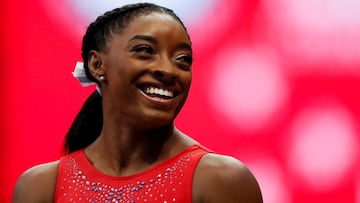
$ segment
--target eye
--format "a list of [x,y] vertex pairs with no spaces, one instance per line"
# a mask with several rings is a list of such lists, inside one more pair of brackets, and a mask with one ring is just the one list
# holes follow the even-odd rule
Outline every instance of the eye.
[[193,62],[193,58],[192,55],[181,55],[177,57],[176,58],[175,60],[177,61],[185,64],[191,66]]
[[138,45],[134,46],[131,50],[133,52],[147,54],[152,55],[154,52],[153,48],[151,46],[147,45]]

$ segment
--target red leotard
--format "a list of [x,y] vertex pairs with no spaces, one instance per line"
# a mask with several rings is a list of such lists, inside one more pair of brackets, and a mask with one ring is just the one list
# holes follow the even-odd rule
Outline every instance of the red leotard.
[[192,180],[195,169],[201,157],[210,151],[198,145],[195,145],[188,148],[171,158],[143,172],[134,175],[122,177],[106,175],[98,170],[90,163],[85,154],[83,149],[65,156],[60,159],[59,169],[54,200],[54,202],[59,202],[63,203],[72,202],[109,203],[171,203],[175,202],[192,203]]

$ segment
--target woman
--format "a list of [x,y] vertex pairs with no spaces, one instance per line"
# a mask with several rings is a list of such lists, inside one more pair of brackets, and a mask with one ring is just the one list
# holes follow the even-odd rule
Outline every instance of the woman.
[[95,92],[89,98],[75,120],[66,138],[65,148],[68,153],[58,161],[33,167],[24,173],[18,180],[13,197],[13,203],[60,202],[147,202],[240,203],[262,203],[262,198],[258,184],[251,172],[239,161],[230,157],[213,153],[174,127],[174,120],[187,98],[192,78],[192,48],[190,38],[181,20],[170,9],[147,3],[139,3],[112,10],[99,17],[89,26],[83,39],[82,53],[83,63],[87,78],[97,83],[101,94]]

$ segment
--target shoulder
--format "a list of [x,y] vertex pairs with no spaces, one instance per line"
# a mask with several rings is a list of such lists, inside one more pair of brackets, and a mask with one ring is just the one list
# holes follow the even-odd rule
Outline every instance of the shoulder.
[[199,163],[195,172],[193,183],[193,196],[194,202],[200,203],[226,202],[231,203],[262,203],[262,198],[260,189],[257,181],[249,169],[241,162],[233,157],[210,153],[203,156]]
[[53,197],[55,190],[55,186],[56,184],[59,161],[51,162],[35,166],[29,169],[22,174],[17,181],[15,187],[12,201],[13,203],[40,202],[53,202]]

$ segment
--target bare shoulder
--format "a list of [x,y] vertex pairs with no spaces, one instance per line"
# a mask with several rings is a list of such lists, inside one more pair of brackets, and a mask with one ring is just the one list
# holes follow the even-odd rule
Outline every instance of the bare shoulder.
[[210,153],[204,156],[200,161],[195,173],[193,183],[193,203],[216,203],[220,202],[235,203],[262,203],[262,195],[257,181],[249,169],[241,162],[233,157]]
[[42,203],[53,202],[53,198],[55,189],[59,161],[51,162],[35,166],[29,169],[22,174],[17,181],[13,194],[12,203],[25,203],[29,202],[34,203]]

